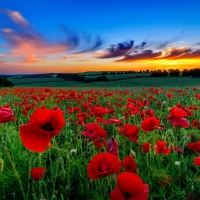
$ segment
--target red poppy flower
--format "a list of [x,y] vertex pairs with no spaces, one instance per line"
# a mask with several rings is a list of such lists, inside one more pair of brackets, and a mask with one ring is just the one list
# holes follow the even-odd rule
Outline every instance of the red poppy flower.
[[125,169],[125,171],[133,173],[137,173],[136,170],[136,161],[134,160],[132,156],[126,156],[123,161],[123,165]]
[[118,144],[116,140],[112,137],[108,143],[107,151],[108,153],[112,153],[114,155],[118,157]]
[[95,134],[97,130],[101,128],[99,124],[94,123],[90,123],[86,125],[85,128],[86,130],[81,132],[81,134],[82,134],[88,137],[93,137]]
[[200,124],[198,120],[193,120],[192,124],[191,125],[191,126],[200,130]]
[[103,117],[108,111],[108,109],[106,108],[99,107],[95,107],[94,110],[95,115],[98,117]]
[[148,198],[149,188],[148,184],[143,184],[143,182],[141,178],[137,175],[129,172],[121,172],[117,177],[117,181],[118,187],[113,190],[110,194],[110,196],[111,200],[147,200]]
[[31,171],[31,178],[35,180],[36,181],[40,180],[45,172],[46,172],[46,169],[45,168],[37,167],[38,168],[33,168]]
[[126,124],[122,127],[119,127],[119,132],[124,135],[128,137],[131,141],[136,142],[138,141],[138,137],[139,129],[138,127],[130,124]]
[[187,114],[184,110],[180,109],[176,109],[176,108],[172,110],[171,109],[171,114],[172,118],[176,119],[180,119],[185,117],[186,115],[187,117]]
[[166,142],[159,140],[157,140],[156,143],[156,148],[155,149],[157,154],[163,154],[168,155],[170,153],[170,149],[169,148],[165,148],[166,144]]
[[48,146],[48,145],[53,137],[58,134],[63,127],[65,123],[64,117],[63,116],[63,112],[59,109],[55,111],[51,109],[50,110],[44,109],[39,109],[35,111],[34,111],[30,118],[30,123],[26,124],[20,126],[20,137],[22,142],[27,149],[32,150],[36,152],[43,152]]
[[197,166],[200,166],[200,157],[195,157],[194,159],[194,163],[193,164]]
[[185,118],[177,119],[174,118],[170,120],[170,122],[176,129],[177,126],[181,126],[183,128],[187,128],[191,125],[189,125],[189,121]]
[[148,153],[150,149],[151,145],[149,142],[147,142],[143,144],[142,147],[144,153]]
[[107,120],[106,124],[111,124],[112,123],[117,124],[121,124],[123,123],[119,120],[114,118],[111,118]]
[[187,145],[189,149],[194,150],[192,151],[197,151],[200,155],[200,141],[198,141],[194,143],[190,143]]
[[88,165],[87,169],[87,173],[90,178],[95,180],[101,177],[106,176],[110,174],[114,174],[118,173],[122,166],[120,161],[117,157],[110,153],[106,153],[108,152],[104,153],[100,153],[94,156]]
[[94,144],[97,148],[101,148],[102,146],[106,146],[106,138],[107,134],[105,130],[103,128],[99,128],[99,129],[95,131],[95,133],[91,138],[94,143]]
[[160,123],[159,119],[152,117],[148,117],[150,118],[147,118],[142,122],[141,127],[144,132],[153,131],[159,128],[160,124]]
[[0,108],[0,124],[3,123],[7,122],[12,120],[14,115],[12,110],[9,108]]

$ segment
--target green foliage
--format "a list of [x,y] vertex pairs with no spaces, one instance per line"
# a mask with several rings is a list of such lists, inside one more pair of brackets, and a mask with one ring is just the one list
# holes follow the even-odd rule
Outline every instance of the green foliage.
[[[116,175],[111,175],[103,177],[98,180],[90,180],[87,175],[87,166],[93,156],[102,151],[106,151],[106,149],[98,149],[93,145],[89,146],[84,135],[79,133],[85,128],[80,125],[75,125],[77,118],[76,114],[70,114],[66,111],[68,106],[81,106],[83,102],[88,101],[89,94],[85,93],[79,104],[75,99],[64,99],[57,103],[56,97],[66,94],[69,89],[65,90],[60,90],[53,88],[53,94],[41,101],[37,102],[29,97],[34,94],[39,96],[45,93],[42,89],[33,89],[31,94],[24,89],[20,94],[16,92],[21,90],[8,89],[0,90],[1,94],[0,105],[9,104],[14,112],[15,117],[19,120],[1,124],[0,131],[0,138],[1,146],[5,146],[20,177],[25,195],[27,200],[49,199],[66,200],[109,200],[109,194],[116,186]],[[130,94],[122,92],[127,88],[119,88],[119,92],[112,95],[103,96],[105,90],[95,90],[94,94],[99,97],[91,102],[94,106],[99,102],[103,108],[108,106],[108,99],[111,103],[111,107],[115,109],[115,114],[106,114],[105,118],[106,120],[113,116],[117,119],[121,119],[124,123],[128,123],[136,125],[140,127],[142,121],[139,114],[133,115],[126,119],[124,117],[124,111],[128,98],[136,99],[142,101],[145,94],[149,102],[149,95],[157,96],[155,100],[148,106],[154,110],[155,114],[165,125],[164,130],[158,130],[153,132],[145,133],[140,129],[138,143],[134,143],[118,132],[118,125],[114,124],[106,125],[100,124],[107,131],[108,137],[114,136],[119,144],[119,157],[121,161],[129,154],[131,149],[135,152],[137,165],[138,174],[142,179],[144,183],[148,183],[150,187],[149,199],[178,200],[187,199],[189,194],[193,199],[200,196],[200,168],[193,165],[194,157],[199,155],[187,148],[187,143],[191,141],[190,134],[192,133],[197,141],[199,137],[199,130],[192,127],[188,129],[178,128],[174,128],[166,119],[169,113],[169,108],[180,102],[183,106],[196,105],[200,107],[199,99],[194,98],[194,94],[199,93],[189,89],[181,88],[188,93],[186,97],[174,90],[174,98],[170,99],[166,98],[166,93],[169,92],[165,86],[163,89],[159,88],[160,94],[152,94],[148,88],[139,89],[131,87]],[[50,109],[58,105],[65,113],[66,125],[58,135],[51,140],[52,146],[43,153],[35,153],[25,149],[20,139],[19,132],[19,126],[29,122],[30,116],[33,111],[36,107],[28,111],[28,116],[23,116],[22,111],[25,105],[17,106],[26,96],[30,104],[36,102],[38,107],[45,106]],[[11,199],[23,200],[19,185],[8,158],[4,152],[0,150],[0,157],[4,162],[4,168],[0,176],[0,199],[4,200]],[[154,150],[155,139],[167,141],[167,145],[183,147],[183,153],[179,153],[174,151],[168,155],[156,154]],[[39,166],[48,169],[41,181],[29,182],[31,169]],[[146,154],[141,151],[141,145],[149,140],[152,144],[152,149]],[[191,124],[193,119],[199,119],[199,111],[194,111],[194,116],[188,117]],[[159,78],[157,83],[151,78],[145,78],[153,81],[148,83],[160,84],[163,79]],[[181,82],[182,77],[177,77],[176,85],[187,84]],[[86,124],[95,121],[95,117],[86,118]],[[168,81],[167,84],[174,81],[173,77],[166,77]],[[146,83],[139,78],[137,84],[143,85]],[[121,102],[122,106],[116,106],[119,102],[118,98],[122,98]],[[172,177],[172,182],[168,183],[168,176]],[[159,102],[164,102],[160,108],[157,104]],[[179,161],[181,165],[175,165],[175,161]],[[161,181],[167,184],[161,187]],[[90,113],[87,109],[83,111]],[[123,167],[120,171],[124,171]],[[186,80],[193,80],[188,78]]]
[[0,77],[0,87],[8,87],[13,86],[13,83],[6,78]]

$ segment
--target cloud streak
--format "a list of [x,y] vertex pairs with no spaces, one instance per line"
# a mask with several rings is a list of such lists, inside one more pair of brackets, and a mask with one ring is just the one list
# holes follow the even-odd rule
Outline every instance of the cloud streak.
[[132,47],[134,43],[134,41],[130,41],[128,42],[119,43],[116,45],[110,45],[107,49],[107,50],[104,55],[103,55],[98,58],[110,58],[122,56],[128,52]]
[[55,41],[51,42],[48,38],[38,31],[34,29],[26,19],[22,15],[22,14],[17,11],[13,11],[5,9],[0,9],[0,13],[10,19],[9,27],[4,24],[0,31],[0,37],[4,39],[7,42],[2,46],[10,50],[9,55],[12,56],[24,56],[25,58],[24,62],[35,62],[38,56],[47,56],[53,54],[58,54],[64,52],[73,53],[72,50],[78,51],[79,53],[88,52],[92,52],[101,48],[105,41],[99,36],[94,39],[88,34],[80,33],[70,29],[63,25],[60,35],[59,39]]

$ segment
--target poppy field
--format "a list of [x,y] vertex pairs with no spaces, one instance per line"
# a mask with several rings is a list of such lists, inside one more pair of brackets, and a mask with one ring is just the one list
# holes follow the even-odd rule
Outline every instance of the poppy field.
[[0,90],[0,199],[39,200],[109,200],[152,200],[156,199],[169,200],[200,200],[200,107],[200,98],[199,85],[179,88],[151,87],[112,89],[105,88],[99,89],[94,88],[86,90],[82,89],[26,88],[4,88]]

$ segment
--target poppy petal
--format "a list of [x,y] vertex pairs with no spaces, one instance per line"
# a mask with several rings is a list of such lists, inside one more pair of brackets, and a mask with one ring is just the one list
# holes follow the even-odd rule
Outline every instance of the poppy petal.
[[148,184],[144,184],[143,187],[143,191],[140,193],[130,198],[129,200],[148,200],[149,186]]
[[126,199],[121,192],[118,186],[117,188],[116,188],[109,194],[111,199],[112,200],[126,200]]
[[20,126],[20,137],[22,142],[27,149],[32,150],[36,152],[43,152],[48,146],[51,139],[52,138],[47,135],[38,133],[39,132],[35,131],[30,123],[23,125]]

